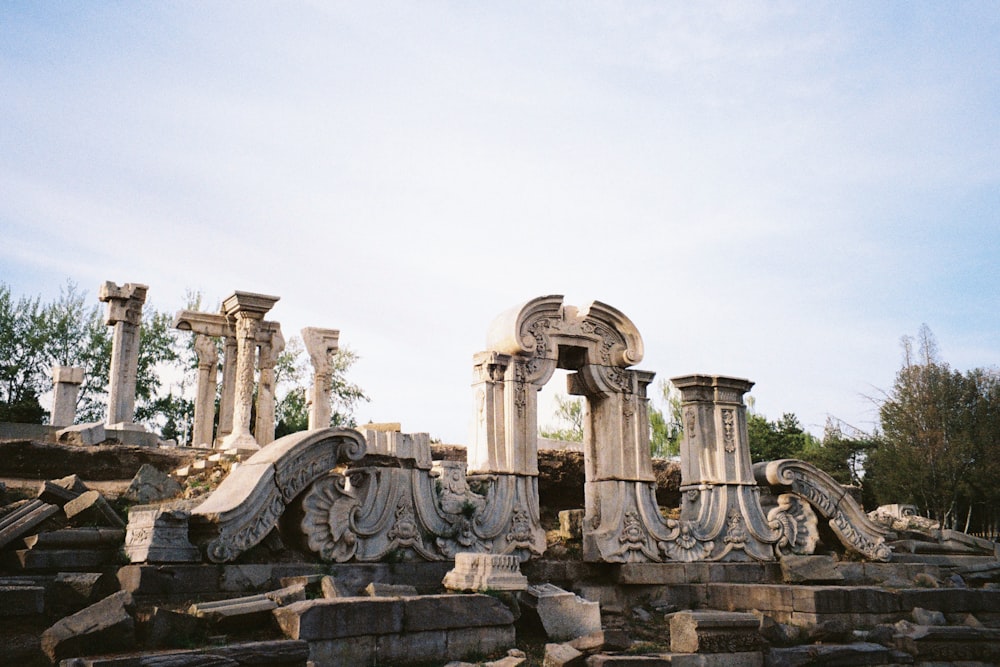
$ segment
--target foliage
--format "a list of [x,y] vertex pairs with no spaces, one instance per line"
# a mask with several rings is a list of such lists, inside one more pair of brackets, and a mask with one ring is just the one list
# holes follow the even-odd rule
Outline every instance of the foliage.
[[754,462],[768,461],[786,458],[802,458],[802,454],[808,447],[817,445],[814,436],[804,431],[794,413],[785,413],[779,421],[769,421],[762,415],[750,413],[747,418],[748,441],[751,457]]
[[876,443],[874,438],[839,422],[832,418],[828,418],[821,442],[813,439],[803,451],[800,458],[816,466],[830,475],[841,484],[856,486],[862,486],[865,475],[865,464],[869,454],[874,448]]
[[955,527],[963,508],[968,518],[974,501],[985,501],[994,507],[999,499],[995,481],[998,470],[997,456],[1000,444],[1000,381],[995,373],[976,368],[963,374],[938,358],[937,346],[929,329],[923,326],[916,341],[909,337],[903,339],[904,363],[880,408],[882,435],[870,457],[868,472],[879,503],[915,503],[946,526]]
[[660,393],[662,399],[666,405],[666,411],[658,409],[651,401],[649,408],[650,436],[650,447],[652,456],[660,458],[667,458],[680,455],[680,443],[683,436],[683,423],[681,407],[681,394],[670,381],[661,381],[659,385]]
[[[307,429],[309,412],[306,389],[303,383],[311,376],[308,364],[308,355],[300,338],[292,337],[287,343],[284,351],[278,358],[275,368],[277,394],[275,438]],[[359,403],[370,400],[361,387],[348,379],[348,372],[359,357],[353,350],[344,347],[331,354],[331,421],[329,426],[352,427],[356,425],[354,411]]]
[[557,394],[555,398],[557,405],[554,415],[557,421],[557,426],[549,426],[539,431],[542,437],[571,442],[583,442],[584,400],[578,397],[570,398]]
[[45,371],[49,358],[45,351],[47,340],[47,318],[38,298],[21,297],[15,302],[6,284],[0,284],[0,420],[42,423],[44,412],[38,402],[38,396],[47,389]]

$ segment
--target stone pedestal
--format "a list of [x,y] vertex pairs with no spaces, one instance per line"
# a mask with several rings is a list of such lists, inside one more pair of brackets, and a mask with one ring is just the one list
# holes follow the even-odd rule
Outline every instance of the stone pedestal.
[[121,286],[109,281],[100,286],[99,300],[109,304],[105,323],[113,328],[112,357],[109,375],[108,425],[129,424],[133,423],[139,344],[139,328],[141,324],[142,308],[148,289],[146,285],[130,283]]
[[463,552],[455,554],[455,568],[444,577],[443,584],[447,589],[461,591],[507,590],[514,591],[525,590],[528,586],[528,579],[520,571],[520,562],[516,555],[509,554],[505,555]]
[[50,425],[57,427],[64,427],[74,424],[76,412],[76,403],[80,387],[84,380],[84,369],[80,367],[60,366],[52,366],[52,373],[54,385],[53,394],[53,405],[50,417]]
[[326,428],[330,426],[332,411],[330,400],[332,373],[331,355],[339,349],[339,330],[308,327],[301,330],[302,338],[314,368],[314,378],[308,424],[309,429]]

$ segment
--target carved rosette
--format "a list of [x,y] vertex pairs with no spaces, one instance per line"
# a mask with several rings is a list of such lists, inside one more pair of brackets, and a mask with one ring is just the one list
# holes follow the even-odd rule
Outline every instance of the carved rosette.
[[776,530],[780,530],[782,537],[776,546],[781,554],[808,555],[813,554],[819,538],[818,527],[818,518],[809,504],[792,494],[780,494],[777,498],[777,506],[771,509],[767,515],[768,521]]
[[806,502],[828,521],[831,528],[845,547],[871,560],[885,562],[891,561],[891,551],[885,543],[885,530],[872,522],[861,507],[838,482],[821,470],[803,461],[792,459],[775,460],[754,465],[754,474],[760,484],[770,484],[776,492],[793,494]]
[[229,562],[260,542],[277,524],[287,505],[304,488],[342,461],[360,459],[365,453],[365,440],[361,434],[351,429],[332,428],[296,433],[280,439],[255,454],[228,475],[214,492],[192,511],[190,521],[192,538],[203,547],[207,558],[213,562]]

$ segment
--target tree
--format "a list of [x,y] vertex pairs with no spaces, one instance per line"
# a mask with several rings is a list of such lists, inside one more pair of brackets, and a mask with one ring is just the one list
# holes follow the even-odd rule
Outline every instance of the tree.
[[761,415],[750,413],[747,417],[748,443],[752,460],[756,462],[790,458],[802,458],[803,451],[815,442],[815,438],[803,430],[795,413],[785,413],[780,420],[772,422]]
[[683,424],[680,393],[669,380],[659,382],[660,395],[666,406],[665,411],[658,408],[651,402],[649,409],[650,435],[650,446],[652,457],[666,458],[679,455],[680,451],[680,442],[683,436]]
[[556,394],[555,398],[557,405],[554,415],[558,425],[554,427],[550,425],[544,429],[540,429],[540,436],[548,438],[573,442],[583,442],[583,428],[584,406],[583,399],[578,397],[571,398]]
[[42,423],[45,413],[37,399],[46,389],[45,371],[48,360],[45,349],[47,342],[46,316],[38,297],[33,299],[22,297],[15,302],[7,285],[0,283],[0,421]]
[[865,463],[869,454],[875,448],[875,438],[832,418],[828,418],[821,441],[812,440],[800,455],[802,459],[816,466],[833,477],[837,481],[842,484],[862,487],[865,474]]
[[877,500],[882,503],[904,502],[917,504],[945,526],[955,528],[964,509],[967,524],[970,520],[973,498],[978,495],[996,498],[995,479],[1000,423],[998,397],[1000,393],[996,374],[979,369],[961,373],[939,359],[936,342],[926,325],[921,328],[917,340],[905,336],[902,342],[904,353],[903,366],[879,409],[882,435],[870,457],[869,472]]

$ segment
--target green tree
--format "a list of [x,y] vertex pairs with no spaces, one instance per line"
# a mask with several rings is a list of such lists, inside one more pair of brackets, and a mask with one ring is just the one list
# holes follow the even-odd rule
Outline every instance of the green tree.
[[802,458],[803,451],[815,442],[815,438],[803,430],[795,414],[786,412],[779,421],[769,421],[762,415],[751,413],[747,415],[748,442],[752,461],[758,462],[775,460],[785,458]]
[[994,474],[998,442],[997,429],[1000,425],[996,400],[999,393],[996,374],[977,369],[963,374],[939,359],[936,342],[926,325],[921,328],[916,341],[910,337],[903,338],[904,360],[893,385],[880,406],[882,436],[870,457],[869,470],[879,503],[907,502],[917,504],[945,526],[955,528],[961,516],[970,517],[971,497],[980,491],[990,494],[996,480],[984,476],[985,471]]
[[555,398],[557,406],[554,415],[557,422],[556,426],[549,425],[544,429],[540,429],[540,435],[546,438],[574,442],[583,442],[583,434],[584,403],[582,398],[576,397],[565,397],[556,393]]
[[833,477],[837,481],[844,485],[862,486],[865,474],[865,464],[869,454],[875,448],[875,441],[873,437],[832,418],[828,418],[822,440],[811,440],[799,457],[816,466]]
[[649,406],[650,438],[651,455],[655,457],[666,458],[679,455],[680,451],[680,443],[683,436],[683,424],[680,393],[669,380],[659,382],[660,397],[666,405],[664,410],[658,409],[652,401]]
[[32,299],[25,297],[14,300],[7,285],[0,283],[0,421],[42,423],[45,413],[37,399],[47,388],[45,377],[47,369],[48,357],[45,350],[47,342],[46,315],[38,297]]

